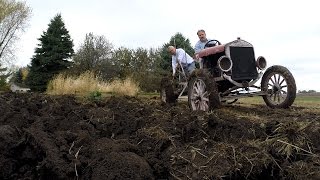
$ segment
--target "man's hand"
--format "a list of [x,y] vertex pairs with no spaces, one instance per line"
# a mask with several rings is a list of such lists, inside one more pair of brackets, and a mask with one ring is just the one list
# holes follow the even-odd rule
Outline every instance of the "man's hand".
[[200,60],[199,55],[198,53],[194,55],[194,59],[198,61]]

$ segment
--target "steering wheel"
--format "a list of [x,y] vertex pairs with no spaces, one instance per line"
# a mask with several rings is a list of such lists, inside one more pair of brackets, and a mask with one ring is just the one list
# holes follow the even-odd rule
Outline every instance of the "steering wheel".
[[221,45],[221,43],[217,40],[216,40],[212,39],[214,40],[209,40],[204,46],[204,48],[211,47],[219,45]]

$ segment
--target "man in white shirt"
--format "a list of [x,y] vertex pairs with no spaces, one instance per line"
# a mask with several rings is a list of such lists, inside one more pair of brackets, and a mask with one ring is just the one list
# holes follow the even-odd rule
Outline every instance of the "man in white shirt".
[[195,68],[195,63],[193,58],[182,49],[180,48],[177,49],[173,46],[169,46],[168,49],[169,52],[172,56],[172,62],[173,76],[174,76],[176,72],[176,67],[177,69],[178,65],[181,65],[183,69],[186,74],[187,78],[189,76],[196,67]]

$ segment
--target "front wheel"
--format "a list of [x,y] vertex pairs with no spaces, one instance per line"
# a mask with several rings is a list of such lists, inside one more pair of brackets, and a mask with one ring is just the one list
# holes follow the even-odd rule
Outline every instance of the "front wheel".
[[274,108],[287,108],[292,105],[296,97],[296,85],[294,77],[288,69],[282,66],[277,65],[271,67],[267,69],[262,78],[261,83],[261,87],[262,91],[266,92],[268,94],[263,96],[263,98],[267,106]]
[[198,110],[203,111],[207,111],[221,106],[221,103],[216,82],[211,77],[205,70],[199,69],[201,70],[195,70],[191,75],[188,87],[188,103],[190,108],[194,111]]

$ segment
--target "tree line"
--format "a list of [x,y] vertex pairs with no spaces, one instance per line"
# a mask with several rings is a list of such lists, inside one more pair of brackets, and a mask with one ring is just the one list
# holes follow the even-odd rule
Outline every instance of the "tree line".
[[[23,86],[28,86],[31,90],[42,92],[46,90],[48,82],[58,74],[63,73],[67,75],[79,75],[87,71],[91,71],[104,80],[109,81],[116,79],[124,79],[129,76],[138,83],[143,91],[149,92],[158,90],[161,78],[171,72],[171,57],[167,51],[167,45],[175,45],[178,47],[183,47],[189,54],[193,54],[194,52],[189,40],[180,33],[174,34],[167,43],[164,43],[161,47],[148,49],[142,48],[130,49],[122,46],[114,49],[114,45],[108,41],[106,37],[102,35],[96,35],[92,33],[87,33],[84,40],[80,45],[78,50],[74,51],[74,46],[73,41],[65,25],[61,14],[57,14],[50,22],[46,31],[39,37],[39,43],[36,48],[30,64],[26,67],[21,67],[14,73],[10,72],[12,76],[11,81]],[[14,7],[19,3],[12,0],[0,0],[6,2],[12,2]],[[6,56],[0,54],[0,62],[7,60]],[[24,16],[20,21],[26,23],[28,16]],[[24,3],[24,8],[19,10],[30,10]],[[4,33],[5,29],[2,28],[2,23],[0,33]],[[0,69],[2,73],[7,69]],[[2,53],[5,54],[9,53],[9,51]],[[11,16],[8,13],[6,17]],[[6,78],[10,75],[7,73]]]
[[299,90],[298,93],[305,94],[317,93],[317,91],[315,90]]

